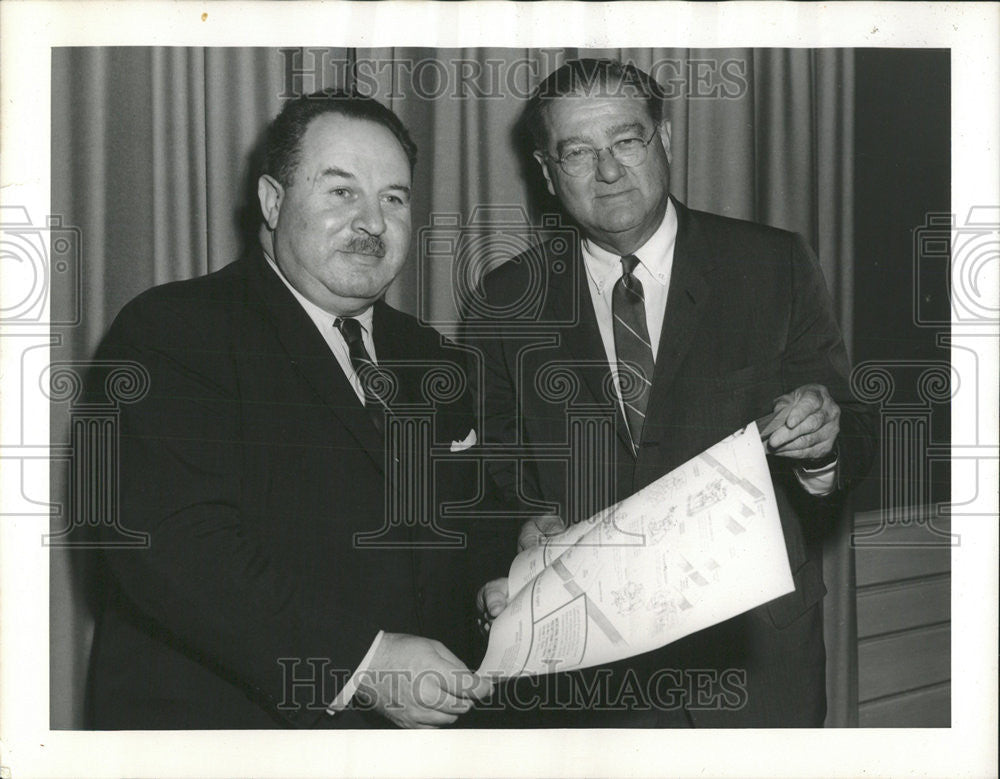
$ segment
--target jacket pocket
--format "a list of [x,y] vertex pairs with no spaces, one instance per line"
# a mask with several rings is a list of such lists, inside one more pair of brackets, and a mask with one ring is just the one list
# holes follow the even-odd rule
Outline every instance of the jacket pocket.
[[814,561],[808,560],[793,573],[795,590],[766,604],[766,608],[771,621],[775,628],[784,629],[820,601],[826,593],[820,568]]

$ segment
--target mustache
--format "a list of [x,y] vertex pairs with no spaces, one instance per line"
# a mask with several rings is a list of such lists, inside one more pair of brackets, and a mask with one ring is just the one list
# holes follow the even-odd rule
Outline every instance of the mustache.
[[382,258],[386,255],[387,250],[385,245],[381,238],[377,236],[356,236],[349,241],[346,247],[346,251],[356,254],[367,255]]

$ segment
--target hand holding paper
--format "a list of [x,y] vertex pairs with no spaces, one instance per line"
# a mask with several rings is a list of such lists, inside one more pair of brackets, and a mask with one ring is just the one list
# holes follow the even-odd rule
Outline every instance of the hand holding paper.
[[556,535],[566,529],[566,524],[561,518],[555,515],[546,515],[528,520],[521,529],[518,540],[518,550],[522,551],[540,545],[547,537]]
[[446,647],[438,641],[407,634],[384,633],[368,668],[361,673],[356,694],[359,700],[402,728],[433,728],[452,724],[472,707],[472,701],[486,698],[492,692],[492,683],[487,679],[476,676]]
[[544,673],[606,664],[655,649],[785,594],[794,588],[765,454],[754,423],[717,444],[629,498],[519,554],[512,563],[508,579],[509,603],[491,625],[488,650],[478,673],[503,676]]
[[508,601],[508,579],[504,577],[490,581],[481,588],[477,595],[477,606],[478,622],[483,632],[487,632],[493,620],[506,608]]
[[766,423],[761,430],[761,439],[767,442],[768,451],[779,456],[802,460],[815,460],[827,456],[832,450],[839,432],[840,409],[825,386],[817,384],[807,384],[777,398],[774,413],[759,420]]

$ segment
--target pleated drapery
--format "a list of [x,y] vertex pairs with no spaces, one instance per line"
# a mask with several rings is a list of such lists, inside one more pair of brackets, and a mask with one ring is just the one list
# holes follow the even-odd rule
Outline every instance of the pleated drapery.
[[[690,207],[771,224],[802,233],[818,253],[850,349],[852,337],[853,54],[843,50],[775,49],[390,49],[138,48],[54,48],[52,59],[52,212],[82,230],[82,324],[63,331],[51,359],[86,361],[124,302],[155,284],[204,274],[232,262],[253,236],[256,222],[255,175],[262,132],[288,95],[355,83],[390,106],[407,125],[420,150],[413,186],[413,239],[410,261],[388,293],[389,302],[407,312],[428,311],[440,322],[457,317],[452,268],[446,259],[418,263],[422,238],[434,215],[455,214],[467,220],[479,205],[521,208],[530,222],[554,207],[535,165],[512,132],[529,91],[563,60],[579,56],[609,56],[629,60],[653,73],[668,91],[673,155],[671,190]],[[80,728],[92,620],[79,569],[68,550],[52,549],[51,723],[54,728]],[[824,559],[829,726],[857,725],[857,670],[853,556],[845,522],[827,544]],[[53,312],[71,309],[73,290],[52,289]],[[53,409],[53,439],[65,432],[65,409]],[[53,468],[53,496],[64,488],[57,468]]]

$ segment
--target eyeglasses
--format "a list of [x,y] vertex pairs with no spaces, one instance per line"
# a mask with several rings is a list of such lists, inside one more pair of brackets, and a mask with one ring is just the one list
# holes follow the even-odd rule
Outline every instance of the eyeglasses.
[[635,167],[641,165],[647,157],[649,145],[658,134],[655,128],[652,134],[646,141],[636,137],[622,139],[609,146],[598,149],[589,146],[577,147],[570,150],[560,157],[556,157],[545,153],[545,156],[557,163],[567,175],[578,177],[590,174],[596,169],[600,153],[607,150],[616,161],[625,167]]

